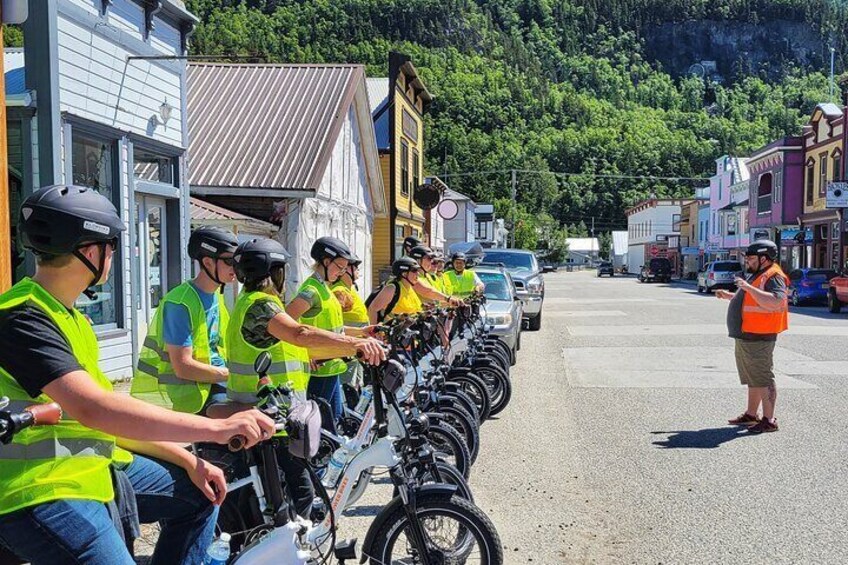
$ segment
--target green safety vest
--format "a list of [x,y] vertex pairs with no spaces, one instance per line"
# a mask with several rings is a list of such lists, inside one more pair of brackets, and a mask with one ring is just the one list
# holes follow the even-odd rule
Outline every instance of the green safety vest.
[[[205,383],[180,379],[176,374],[172,365],[164,342],[163,327],[163,313],[167,303],[184,305],[189,313],[192,330],[192,356],[196,361],[206,364],[211,364],[209,336],[206,320],[206,313],[197,291],[190,282],[185,282],[168,292],[162,300],[149,327],[138,359],[131,389],[131,395],[141,400],[181,412],[194,414],[200,412],[208,397],[211,387],[210,383]],[[219,337],[218,352],[222,359],[227,359],[225,347],[229,316],[222,294],[216,291],[219,308]]]
[[[88,428],[65,414],[57,425],[29,428],[18,433],[9,445],[0,445],[0,514],[6,514],[20,509],[58,500],[79,499],[108,503],[114,496],[109,465],[115,457],[116,448],[114,436]],[[79,363],[97,385],[109,392],[113,386],[98,366],[99,350],[96,337],[88,321],[75,309],[68,309],[32,279],[26,278],[0,297],[0,310],[6,310],[28,302],[41,309],[58,327]],[[7,396],[10,400],[9,410],[18,411],[32,404],[53,402],[52,398],[43,393],[33,400],[7,371],[0,367],[0,396]],[[131,461],[131,457],[121,459]]]
[[261,300],[273,301],[284,310],[284,306],[279,297],[259,291],[251,292],[243,291],[238,298],[233,314],[232,322],[228,329],[227,342],[229,346],[227,393],[230,400],[246,404],[256,404],[258,376],[254,370],[254,361],[264,351],[270,353],[272,362],[267,374],[274,386],[287,384],[296,392],[306,392],[309,378],[309,355],[306,349],[283,341],[279,341],[267,348],[259,348],[248,343],[242,335],[242,328],[246,314],[252,305]]
[[366,305],[356,290],[347,287],[341,280],[330,287],[333,292],[341,291],[350,297],[353,304],[352,308],[348,311],[343,311],[343,321],[346,326],[359,327],[367,326],[369,323],[369,318]]
[[475,282],[474,273],[466,268],[460,276],[454,271],[449,271],[445,273],[445,277],[449,283],[453,293],[461,297],[465,297],[471,295],[474,291],[476,286]]
[[[302,284],[299,290],[312,289],[317,293],[321,301],[321,310],[315,317],[302,316],[299,321],[304,324],[340,334],[344,332],[344,324],[343,313],[341,305],[326,283],[320,281],[313,276],[309,276]],[[323,363],[317,371],[312,372],[312,376],[320,377],[340,375],[348,369],[346,363],[341,359],[333,359]]]

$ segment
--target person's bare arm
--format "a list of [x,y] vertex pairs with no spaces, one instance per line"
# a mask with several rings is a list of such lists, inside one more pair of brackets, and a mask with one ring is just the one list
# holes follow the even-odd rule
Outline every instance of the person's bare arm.
[[308,311],[311,305],[307,301],[300,297],[295,297],[286,307],[286,312],[292,319],[297,320],[305,313]]
[[285,313],[279,313],[270,320],[268,326],[268,333],[277,339],[308,349],[311,357],[315,359],[330,359],[338,357],[350,356],[361,353],[367,362],[380,362],[383,357],[382,349],[376,341],[342,334],[338,334],[299,323]]
[[419,280],[413,287],[416,293],[423,298],[437,301],[441,303],[449,303],[450,297],[436,290]]
[[768,311],[776,312],[783,310],[786,306],[787,302],[785,297],[780,297],[771,292],[766,291],[758,288],[741,278],[737,277],[736,281],[737,287],[749,293],[759,306]]
[[255,410],[240,413],[223,420],[216,420],[173,411],[144,402],[130,396],[107,391],[99,387],[88,373],[78,369],[51,382],[43,388],[43,392],[60,404],[65,412],[83,425],[127,440],[188,442],[207,441],[225,444],[234,436],[242,435],[247,438],[249,447],[261,439],[264,431],[270,437],[275,431],[273,420]]
[[193,349],[191,346],[181,346],[166,344],[166,349],[170,358],[171,363],[177,376],[181,379],[195,382],[212,383],[217,383],[226,381],[229,375],[227,367],[217,367],[197,361],[192,357]]
[[369,319],[371,324],[378,324],[378,314],[386,308],[389,304],[395,291],[395,287],[391,285],[386,285],[379,293],[372,302],[368,308]]
[[220,505],[224,500],[227,490],[226,478],[222,470],[216,466],[197,457],[186,449],[175,443],[167,442],[150,442],[122,439],[118,438],[117,444],[121,447],[135,453],[147,456],[167,462],[184,469],[193,482],[213,504]]
[[716,297],[720,299],[727,300],[731,300],[735,296],[735,292],[730,291],[722,289],[715,290]]

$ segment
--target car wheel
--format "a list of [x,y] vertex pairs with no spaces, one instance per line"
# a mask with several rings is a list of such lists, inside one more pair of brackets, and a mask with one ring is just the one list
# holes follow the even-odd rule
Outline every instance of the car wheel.
[[828,308],[830,313],[841,313],[842,304],[840,300],[836,297],[835,291],[831,290],[828,294]]
[[708,294],[713,294],[714,290],[714,289],[708,286],[706,287],[705,288],[705,292]]
[[698,285],[697,288],[697,292],[700,293],[704,293],[704,288],[700,285]]
[[612,272],[610,273],[609,274],[610,278],[613,278],[614,277],[614,273]]
[[542,314],[540,311],[536,316],[530,319],[528,325],[528,329],[531,331],[539,331],[541,327],[542,318]]

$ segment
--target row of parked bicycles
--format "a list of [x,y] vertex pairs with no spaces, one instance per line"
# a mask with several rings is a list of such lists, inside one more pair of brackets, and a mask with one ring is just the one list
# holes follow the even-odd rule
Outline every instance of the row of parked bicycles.
[[[497,530],[488,516],[476,505],[468,481],[481,447],[481,425],[508,406],[512,392],[510,377],[511,353],[507,346],[487,332],[484,296],[472,296],[462,307],[447,309],[432,309],[418,315],[398,317],[378,329],[387,347],[387,359],[381,366],[366,366],[365,388],[350,397],[343,417],[335,422],[328,407],[315,400],[297,401],[286,386],[273,387],[266,375],[271,361],[267,354],[259,355],[255,364],[260,410],[276,421],[278,430],[287,430],[288,438],[271,438],[245,451],[237,437],[229,445],[197,444],[191,448],[226,471],[229,492],[219,514],[218,528],[230,537],[230,563],[241,565],[265,564],[313,565],[359,559],[372,564],[411,563],[428,565],[469,564],[497,565],[503,563],[503,551]],[[361,545],[339,535],[343,513],[356,505],[376,477],[388,474],[394,493],[373,520]],[[281,449],[306,462],[317,494],[310,516],[299,516],[287,490],[276,454]],[[37,421],[39,425],[52,423],[50,415],[12,414],[0,410],[0,440],[9,441],[14,433]]]

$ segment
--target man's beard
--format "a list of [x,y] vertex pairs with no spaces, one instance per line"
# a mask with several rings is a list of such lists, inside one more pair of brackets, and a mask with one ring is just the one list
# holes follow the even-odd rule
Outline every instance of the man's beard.
[[753,268],[749,266],[746,265],[746,272],[752,274],[754,274],[758,272],[760,268],[760,267],[758,264],[757,266]]

